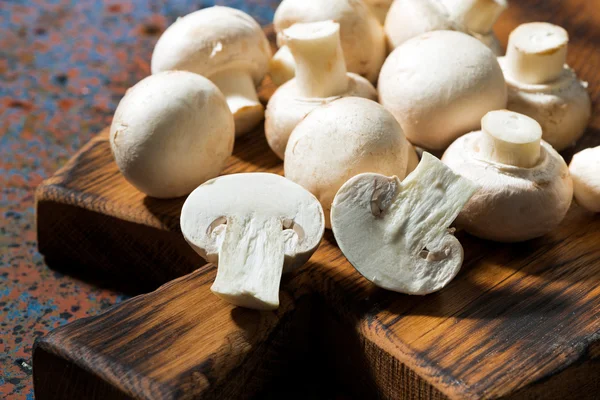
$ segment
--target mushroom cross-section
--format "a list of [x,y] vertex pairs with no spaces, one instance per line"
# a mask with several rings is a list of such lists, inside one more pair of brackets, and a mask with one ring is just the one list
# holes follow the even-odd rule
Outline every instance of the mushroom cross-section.
[[459,241],[448,229],[463,207],[478,188],[467,179],[460,177],[429,153],[424,153],[421,161],[415,170],[402,182],[396,177],[389,178],[382,175],[369,173],[358,175],[346,182],[338,192],[333,203],[331,215],[333,231],[340,249],[354,267],[366,278],[380,287],[397,292],[421,295],[440,290],[456,276],[463,262],[463,249]]
[[217,277],[211,289],[216,295],[233,304],[244,307],[264,310],[277,308],[279,304],[279,287],[282,273],[290,271],[304,264],[317,249],[324,233],[324,214],[319,202],[314,196],[300,186],[278,175],[266,173],[244,173],[219,177],[205,183],[192,192],[183,205],[180,222],[183,235],[192,248],[205,259],[218,265]]
[[159,39],[153,51],[151,65],[152,73],[168,70],[185,70],[205,76],[214,82],[224,94],[235,119],[235,129],[238,136],[248,132],[260,123],[264,116],[264,108],[258,99],[256,88],[261,82],[268,71],[271,54],[271,49],[265,34],[258,23],[250,16],[242,11],[226,7],[214,6],[197,11],[180,18],[167,29]]

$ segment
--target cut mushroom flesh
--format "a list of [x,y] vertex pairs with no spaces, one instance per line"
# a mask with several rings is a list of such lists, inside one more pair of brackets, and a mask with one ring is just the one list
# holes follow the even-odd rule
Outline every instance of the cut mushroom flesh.
[[181,229],[186,240],[205,260],[218,264],[217,276],[211,289],[216,295],[233,304],[244,307],[265,310],[277,308],[279,304],[279,286],[282,273],[303,265],[317,248],[324,233],[324,216],[319,202],[314,196],[300,186],[278,175],[263,173],[249,173],[224,176],[212,180],[197,188],[186,200],[181,213]]
[[377,174],[361,174],[349,180],[337,193],[332,208],[332,224],[334,235],[343,253],[357,270],[370,281],[383,288],[403,293],[423,295],[439,290],[454,278],[463,263],[463,248],[448,228],[476,190],[476,186],[468,180],[455,174],[440,161],[428,153],[424,153],[421,161],[415,170],[402,183],[395,177],[390,178]]

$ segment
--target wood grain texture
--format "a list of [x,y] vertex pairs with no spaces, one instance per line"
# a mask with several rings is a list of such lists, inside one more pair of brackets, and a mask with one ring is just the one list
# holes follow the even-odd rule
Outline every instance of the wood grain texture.
[[[127,301],[104,314],[65,326],[37,342],[34,357],[34,378],[37,398],[46,399],[85,394],[87,398],[210,398],[267,397],[264,389],[278,382],[289,382],[289,393],[299,390],[298,381],[322,382],[322,388],[342,388],[356,398],[457,399],[595,399],[600,395],[600,217],[573,206],[559,230],[542,238],[519,244],[497,244],[458,234],[465,249],[465,263],[459,276],[443,291],[424,297],[401,296],[375,287],[357,273],[339,251],[330,232],[310,262],[282,283],[282,306],[276,312],[262,313],[234,308],[209,293],[215,267],[206,266],[153,292]],[[198,268],[204,263],[184,246],[178,226],[178,213],[184,200],[162,201],[146,198],[123,180],[112,161],[105,132],[84,148],[72,161],[38,190],[38,226],[40,249],[49,260],[68,260],[74,270],[97,271],[153,286]],[[508,32],[520,23],[532,20],[550,21],[566,27],[571,34],[569,62],[589,85],[594,104],[594,121],[576,149],[599,144],[600,42],[600,0],[514,2],[498,25],[498,34],[505,45]],[[235,152],[224,173],[248,171],[282,172],[282,165],[270,151],[260,131],[237,141]]]

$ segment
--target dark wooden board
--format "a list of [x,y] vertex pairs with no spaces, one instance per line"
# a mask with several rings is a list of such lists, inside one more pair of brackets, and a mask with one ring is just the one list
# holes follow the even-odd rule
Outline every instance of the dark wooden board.
[[[34,380],[37,399],[80,398],[276,398],[284,396],[331,398],[341,391],[357,398],[428,398],[595,399],[600,395],[600,217],[573,206],[559,230],[538,240],[512,245],[491,243],[459,233],[465,252],[465,263],[459,276],[443,291],[424,297],[405,296],[378,289],[360,276],[340,253],[330,232],[310,262],[283,282],[280,310],[263,313],[231,307],[208,291],[216,271],[188,249],[179,232],[178,215],[184,199],[168,201],[148,199],[123,180],[113,162],[105,131],[82,149],[63,169],[37,189],[39,247],[50,265],[61,265],[70,272],[137,290],[148,290],[179,276],[195,271],[150,293],[125,302],[99,316],[81,320],[58,329],[37,342],[34,353]],[[528,20],[546,20],[565,26],[571,34],[569,62],[589,84],[596,116],[578,148],[599,144],[600,51],[600,0],[514,2],[497,27],[504,44],[509,30]],[[269,150],[261,131],[237,141],[235,153],[224,173],[262,171],[281,173],[282,165]]]

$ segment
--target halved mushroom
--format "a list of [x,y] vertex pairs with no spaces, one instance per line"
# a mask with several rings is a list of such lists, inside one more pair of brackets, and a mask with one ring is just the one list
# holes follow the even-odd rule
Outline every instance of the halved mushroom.
[[332,20],[340,24],[340,30],[341,44],[348,71],[363,76],[374,84],[376,80],[386,55],[386,46],[383,28],[364,2],[357,0],[283,0],[277,8],[274,18],[274,25],[278,35],[278,44],[280,48],[275,56],[276,60],[271,67],[277,71],[271,75],[275,84],[280,85],[286,82],[277,80],[295,76],[295,64],[289,64],[289,57],[282,57],[277,53],[286,51],[281,35],[283,31],[297,23],[306,23]]
[[569,209],[573,195],[573,183],[564,159],[547,143],[541,140],[543,130],[536,121],[524,115],[505,110],[489,112],[482,120],[482,130],[465,135],[454,142],[445,152],[442,161],[459,174],[471,180],[481,188],[464,208],[457,220],[457,226],[463,227],[466,231],[481,238],[504,242],[515,242],[529,240],[549,233],[559,225]]
[[574,155],[569,168],[574,184],[574,193],[575,199],[579,205],[593,212],[600,213],[600,146],[586,149]]
[[296,126],[307,114],[317,107],[342,97],[354,96],[376,100],[377,92],[368,80],[358,75],[347,72],[339,37],[339,24],[329,21],[301,24],[296,24],[283,31],[283,37],[287,47],[291,50],[297,62],[297,69],[296,78],[286,83],[275,91],[267,106],[265,126],[266,137],[271,149],[283,160],[289,137]]
[[118,167],[126,179],[138,189],[150,196],[160,198],[173,198],[189,194],[194,188],[219,174],[232,152],[235,138],[233,117],[221,92],[211,81],[199,75],[184,71],[167,71],[147,77],[128,90],[116,109],[110,131],[110,145]]
[[591,103],[586,83],[580,81],[573,70],[566,63],[567,49],[569,37],[567,31],[556,25],[538,22],[521,25],[511,33],[506,57],[498,59],[503,70],[508,87],[508,109],[528,116],[539,122],[542,127],[544,140],[560,151],[572,145],[583,135],[591,117]]
[[268,41],[259,24],[250,16],[242,11],[226,7],[214,6],[197,11],[176,20],[163,34],[158,41],[152,55],[151,68],[153,73],[169,70],[185,70],[205,76],[214,82],[224,94],[235,119],[235,129],[238,136],[248,132],[260,123],[264,117],[264,108],[258,99],[256,88],[261,82],[268,71],[271,49]]
[[463,263],[463,249],[460,243],[448,228],[477,189],[470,181],[454,173],[441,162],[429,153],[424,153],[421,161],[415,170],[401,182],[398,178],[369,173],[357,175],[344,184],[335,196],[331,212],[332,228],[340,249],[354,267],[366,278],[379,287],[402,293],[422,295],[437,291],[446,286],[456,275]]
[[183,235],[194,250],[207,261],[218,264],[217,276],[211,289],[215,294],[234,305],[261,310],[276,309],[279,304],[279,287],[282,274],[303,265],[318,248],[324,232],[324,218],[323,211],[317,199],[302,187],[278,175],[265,173],[244,173],[223,176],[205,183],[192,192],[183,205],[180,222]]
[[500,15],[507,7],[506,0],[395,0],[391,6],[387,15],[385,23],[385,31],[390,49],[394,49],[413,37],[429,32],[443,30],[452,30],[470,34],[486,45],[497,55],[502,55],[501,45],[491,29]]

